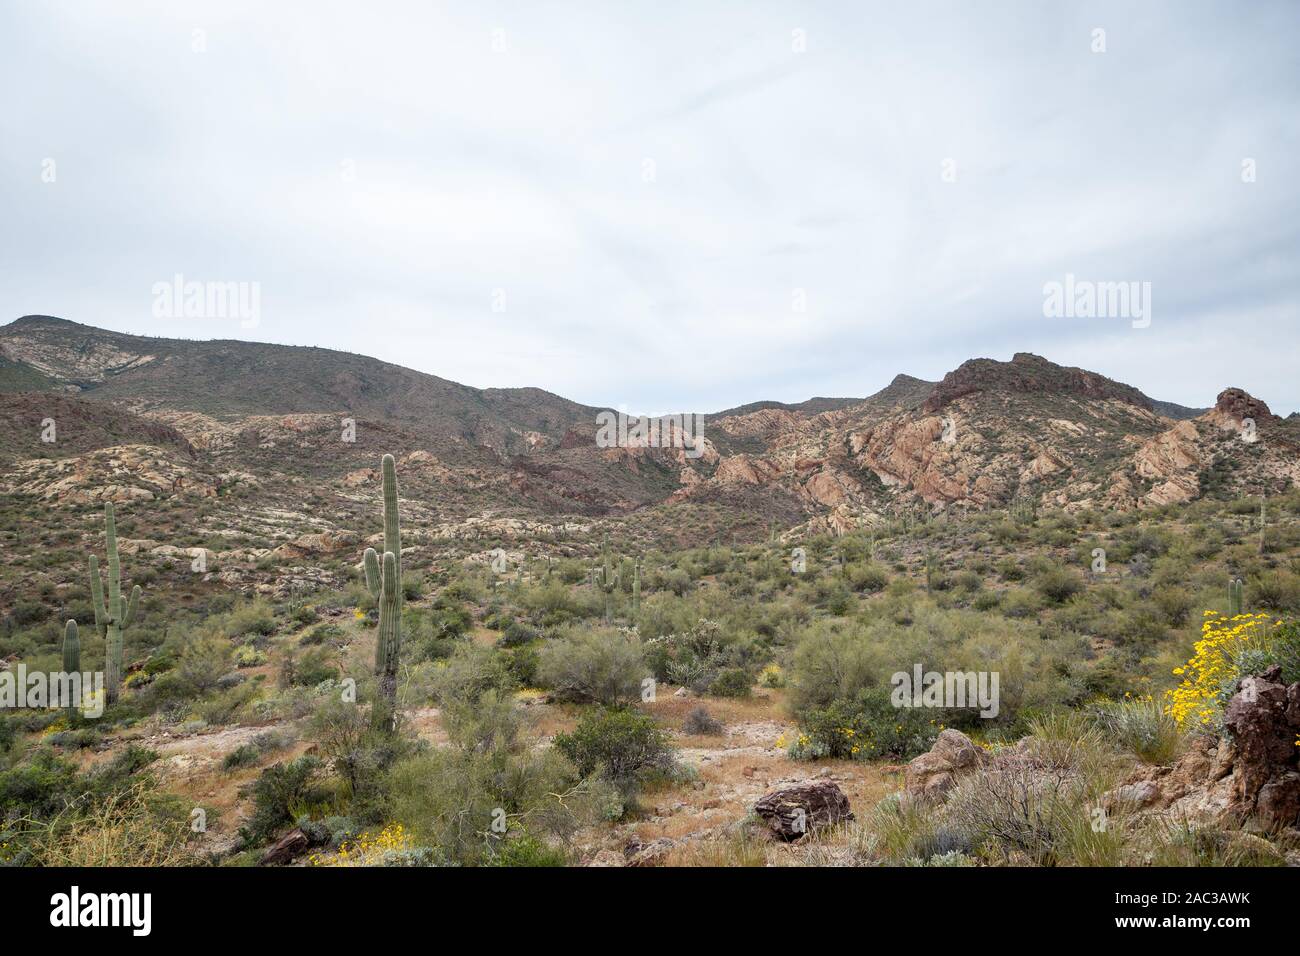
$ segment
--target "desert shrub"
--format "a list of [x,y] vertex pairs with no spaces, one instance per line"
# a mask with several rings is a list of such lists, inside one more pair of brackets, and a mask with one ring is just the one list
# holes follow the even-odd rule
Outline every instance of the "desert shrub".
[[553,691],[557,699],[573,701],[592,701],[606,705],[636,700],[640,696],[642,681],[647,675],[640,641],[634,635],[608,628],[574,628],[545,646],[540,653],[537,676],[540,685]]
[[892,794],[879,802],[869,814],[868,826],[872,836],[871,850],[887,862],[905,864],[911,861],[923,861],[942,854],[971,852],[972,848],[968,834],[946,823],[941,815],[919,801],[902,799],[900,794]]
[[233,656],[234,665],[238,668],[246,668],[259,666],[266,663],[267,657],[265,653],[250,645],[241,645],[235,649]]
[[474,704],[485,692],[512,689],[517,686],[508,666],[508,655],[491,647],[470,643],[458,645],[443,667],[439,668],[433,681],[433,696],[443,707],[459,703]]
[[595,614],[594,594],[591,598],[591,603],[586,603],[561,580],[552,580],[533,587],[524,588],[520,593],[519,602],[537,624],[545,628],[558,627]]
[[228,770],[251,765],[267,754],[287,748],[294,741],[291,734],[279,731],[272,730],[257,734],[249,743],[243,744],[227,754],[222,763],[223,768]]
[[647,774],[668,772],[673,766],[674,761],[666,733],[658,728],[652,717],[634,710],[621,708],[590,711],[583,715],[573,732],[557,734],[554,740],[554,747],[572,762],[582,776],[598,774],[612,783],[625,795],[633,795]]
[[1277,622],[1268,614],[1245,614],[1230,618],[1207,610],[1203,621],[1201,639],[1195,644],[1195,653],[1186,664],[1173,671],[1183,679],[1178,686],[1166,692],[1164,707],[1180,726],[1217,727],[1228,699],[1238,690],[1241,678],[1258,674],[1274,664],[1281,668],[1283,681],[1289,683],[1300,680],[1300,624],[1295,621]]
[[1099,702],[1091,709],[1094,718],[1107,737],[1148,764],[1169,764],[1178,756],[1184,741],[1182,728],[1160,703],[1150,698]]
[[972,845],[983,846],[1008,857],[1015,851],[1041,865],[1057,863],[1080,819],[1086,819],[1085,802],[1086,784],[1077,769],[1066,765],[1046,765],[1027,755],[1003,755],[995,766],[976,772],[960,782],[950,796],[946,815],[960,831],[967,835]]
[[743,698],[751,695],[753,679],[749,672],[743,668],[732,667],[723,669],[709,685],[709,694],[720,697]]
[[1185,820],[1166,820],[1147,829],[1147,845],[1151,864],[1157,866],[1200,867],[1270,867],[1288,865],[1285,855],[1270,842],[1254,834],[1221,826],[1200,826]]
[[548,844],[529,834],[525,833],[517,837],[499,841],[491,858],[491,866],[535,868],[539,867],[565,867],[568,863],[568,855],[562,849]]
[[222,763],[223,769],[230,770],[255,764],[262,755],[260,750],[252,744],[243,744],[227,754]]
[[326,622],[313,627],[300,638],[300,644],[307,645],[321,645],[328,641],[333,642],[338,641],[344,634],[343,629],[337,624]]
[[837,700],[855,698],[859,692],[880,680],[879,660],[861,630],[830,626],[819,626],[812,629],[797,647],[789,678],[791,707],[796,715],[809,710],[827,707]]
[[218,679],[230,669],[231,649],[227,641],[214,634],[193,635],[184,645],[180,653],[175,671],[185,690],[194,695],[199,695],[216,687]]
[[309,625],[318,621],[320,617],[319,613],[314,606],[308,605],[300,605],[294,609],[290,615],[291,620],[300,625]]
[[329,767],[341,780],[343,785],[340,797],[349,804],[349,814],[352,819],[366,824],[378,822],[384,811],[383,773],[398,760],[413,751],[414,745],[402,736],[374,730],[371,726],[368,715],[362,708],[332,695],[321,700],[307,721],[307,735],[318,743],[320,753]]
[[1076,573],[1066,568],[1050,567],[1037,574],[1032,582],[1035,589],[1054,604],[1062,604],[1082,589],[1082,582]]
[[800,716],[800,732],[787,746],[792,759],[817,759],[825,757],[868,760],[884,758],[908,759],[929,750],[939,732],[941,721],[934,710],[918,708],[897,708],[891,702],[889,690],[881,688],[862,689],[855,699],[837,699],[825,707],[805,709]]
[[566,842],[582,826],[621,814],[622,804],[607,786],[581,781],[571,763],[555,748],[536,749],[523,734],[521,711],[512,700],[489,689],[474,704],[455,707],[447,726],[452,745],[412,756],[396,763],[384,778],[391,818],[403,823],[422,844],[435,847],[444,861],[468,866],[492,861],[500,853],[515,853],[507,844],[524,836],[547,836]]
[[1039,595],[1030,590],[1023,588],[1013,588],[1005,592],[1000,603],[1000,609],[1003,615],[1009,618],[1028,618],[1035,617],[1043,606]]
[[997,569],[999,575],[1004,581],[1011,582],[1017,582],[1023,579],[1025,573],[1023,568],[1016,558],[1009,556],[1002,559],[998,562]]
[[501,637],[498,642],[501,647],[512,648],[523,646],[541,638],[541,631],[517,620],[511,620],[507,624]]
[[1195,602],[1193,595],[1184,588],[1170,585],[1157,588],[1151,596],[1154,603],[1164,616],[1169,626],[1175,628],[1183,626],[1186,622]]
[[877,592],[885,588],[889,581],[888,571],[880,564],[872,563],[853,563],[847,569],[847,575],[850,586],[856,591],[870,593]]
[[39,832],[34,841],[30,864],[51,867],[163,867],[197,865],[200,858],[185,844],[190,833],[182,817],[164,812],[148,785],[140,784],[120,792],[112,793],[101,799],[84,799],[73,804],[67,813]]
[[683,733],[690,735],[703,735],[712,736],[721,735],[725,729],[722,722],[711,715],[705,707],[701,705],[692,709],[687,715],[683,723]]
[[320,782],[321,761],[313,756],[304,756],[286,763],[276,764],[262,772],[249,791],[253,804],[253,810],[246,825],[240,831],[245,843],[251,846],[269,841],[279,829],[293,821],[303,807],[323,801],[327,795]]
[[1262,573],[1250,579],[1247,590],[1247,599],[1249,603],[1258,607],[1280,612],[1300,610],[1300,576],[1285,569],[1278,569]]
[[239,638],[248,635],[263,637],[273,634],[277,626],[272,608],[265,601],[257,600],[229,612],[222,623],[225,636],[231,638]]
[[336,680],[340,675],[338,668],[330,662],[329,653],[323,648],[312,648],[300,655],[294,662],[292,683],[297,686],[314,687],[328,680]]

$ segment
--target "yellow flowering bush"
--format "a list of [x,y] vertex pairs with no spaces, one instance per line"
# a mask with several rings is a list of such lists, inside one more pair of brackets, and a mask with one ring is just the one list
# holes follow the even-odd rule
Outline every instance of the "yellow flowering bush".
[[337,854],[313,854],[308,859],[311,866],[373,866],[382,865],[385,853],[409,851],[414,847],[410,836],[401,823],[387,825],[377,833],[363,833],[354,840],[346,841],[340,845]]
[[1219,721],[1225,696],[1232,692],[1242,673],[1242,660],[1254,650],[1267,651],[1271,631],[1282,623],[1263,613],[1237,615],[1230,617],[1206,610],[1202,627],[1202,637],[1194,646],[1193,656],[1183,667],[1175,668],[1173,673],[1183,679],[1178,686],[1166,692],[1165,711],[1181,725],[1213,726]]

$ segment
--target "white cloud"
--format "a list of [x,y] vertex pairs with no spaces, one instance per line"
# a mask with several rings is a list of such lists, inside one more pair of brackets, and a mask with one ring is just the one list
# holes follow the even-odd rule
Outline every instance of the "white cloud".
[[[478,386],[536,385],[588,403],[708,410],[763,398],[799,400],[811,394],[869,394],[900,371],[935,378],[965,358],[1030,350],[1126,380],[1161,398],[1204,405],[1229,383],[1251,389],[1284,413],[1300,405],[1294,365],[1297,291],[1297,64],[1291,48],[1300,12],[1292,3],[1257,4],[1248,15],[1222,4],[1064,4],[764,5],[630,3],[604,8],[477,4],[297,5],[216,2],[118,7],[55,3],[0,11],[0,80],[11,94],[0,116],[0,170],[6,203],[0,265],[10,315],[40,311],[122,330],[193,336],[240,335],[236,329],[165,325],[149,316],[151,283],[175,274],[263,284],[261,338],[359,351]],[[1066,274],[1152,281],[1156,308],[1151,329],[1042,319],[1041,286]],[[1107,53],[1090,52],[1091,29],[1107,29]],[[1240,182],[1240,161],[1256,158],[1258,182]],[[39,179],[45,157],[58,161],[56,183]],[[807,53],[791,51],[793,29],[805,30]],[[205,30],[206,53],[193,52],[193,30]],[[956,182],[940,177],[946,158],[955,161]],[[496,289],[505,290],[506,312],[492,311]]]

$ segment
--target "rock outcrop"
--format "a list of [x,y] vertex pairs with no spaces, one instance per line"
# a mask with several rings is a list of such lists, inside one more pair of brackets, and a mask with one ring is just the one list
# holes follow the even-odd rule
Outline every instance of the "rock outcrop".
[[1300,826],[1300,749],[1295,745],[1300,733],[1300,682],[1283,686],[1279,667],[1272,667],[1256,677],[1247,677],[1225,708],[1223,736],[1197,735],[1187,750],[1172,766],[1144,768],[1127,783],[1104,796],[1104,806],[1159,811],[1175,819],[1202,823],[1239,825],[1269,833]]
[[961,732],[951,729],[946,729],[941,732],[929,751],[914,758],[907,766],[905,772],[905,789],[910,798],[926,801],[942,800],[963,776],[964,777],[987,765],[989,755]]

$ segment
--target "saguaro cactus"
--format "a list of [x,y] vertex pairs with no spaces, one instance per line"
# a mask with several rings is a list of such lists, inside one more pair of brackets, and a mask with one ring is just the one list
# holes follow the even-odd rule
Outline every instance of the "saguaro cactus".
[[641,587],[642,557],[639,555],[635,558],[632,591],[632,608],[634,617],[639,615]]
[[[71,675],[80,672],[80,646],[78,630],[78,626],[75,620],[67,620],[65,628],[65,634],[62,652],[62,670],[65,675]],[[71,698],[66,704],[67,717],[70,724],[76,723],[80,701]],[[72,681],[65,681],[64,686],[69,688],[73,686]]]
[[114,507],[112,502],[106,502],[104,507],[106,534],[106,550],[108,565],[108,593],[106,602],[96,554],[89,557],[90,582],[96,625],[105,643],[105,701],[110,704],[116,702],[119,696],[124,664],[123,631],[133,623],[137,613],[141,590],[139,584],[132,588],[128,602],[124,605],[121,593],[120,563],[116,537]]
[[1233,616],[1240,615],[1243,610],[1243,595],[1244,589],[1242,579],[1238,578],[1232,578],[1229,583],[1229,593],[1228,612],[1229,616]]
[[385,454],[382,459],[384,532],[384,552],[382,564],[374,548],[367,548],[364,554],[364,564],[367,587],[379,604],[379,620],[375,664],[375,672],[378,678],[378,691],[372,714],[372,724],[378,729],[395,730],[397,673],[401,641],[401,612],[403,595],[401,576],[401,551],[395,463],[392,454]]
[[609,625],[612,621],[612,596],[619,583],[619,573],[614,570],[610,551],[608,533],[603,538],[603,566],[596,574],[596,584],[604,594],[605,606],[605,622]]
[[1265,554],[1266,548],[1265,544],[1266,522],[1266,500],[1262,495],[1261,498],[1259,520],[1260,529],[1258,547],[1258,551],[1261,555]]

